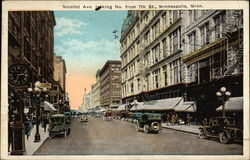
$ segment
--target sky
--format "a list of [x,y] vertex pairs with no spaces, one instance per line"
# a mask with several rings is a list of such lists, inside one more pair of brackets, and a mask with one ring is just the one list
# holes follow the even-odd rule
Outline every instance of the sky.
[[[122,24],[127,15],[127,11],[118,11],[101,10],[97,11],[54,11],[56,21],[56,25],[54,29],[54,51],[56,55],[61,56],[65,59],[67,72],[66,77],[66,92],[69,92],[70,105],[72,109],[77,108],[82,104],[83,100],[83,96],[85,92],[85,87],[88,93],[91,89],[91,85],[95,83],[95,76],[97,69],[101,69],[107,60],[120,60],[120,44],[119,42]],[[117,33],[113,33],[116,29]],[[116,35],[119,38],[115,38]]]

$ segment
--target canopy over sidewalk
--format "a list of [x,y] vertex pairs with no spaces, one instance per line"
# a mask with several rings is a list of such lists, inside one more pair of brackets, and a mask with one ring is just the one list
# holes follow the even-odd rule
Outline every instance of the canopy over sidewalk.
[[[225,107],[225,111],[236,111],[240,112],[238,111],[243,111],[243,97],[231,97],[227,102],[226,100]],[[222,106],[221,106],[217,108],[216,111],[222,111]]]
[[52,106],[54,105],[46,101],[44,101],[44,110],[51,111],[56,111],[56,109]]
[[131,109],[132,111],[139,110],[143,111],[154,110],[163,110],[161,111],[166,110],[164,111],[169,110],[174,110],[174,107],[179,104],[182,100],[182,97],[178,97],[176,98],[172,98],[159,100],[148,102],[146,102],[142,104],[142,103],[136,106],[135,106]]

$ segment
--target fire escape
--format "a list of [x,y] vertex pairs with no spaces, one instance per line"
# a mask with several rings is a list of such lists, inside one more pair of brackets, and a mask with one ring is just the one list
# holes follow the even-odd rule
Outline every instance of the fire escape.
[[[223,24],[223,26],[224,32],[221,34],[225,35],[225,37],[226,41],[222,42],[222,46],[223,46],[223,44],[226,49],[227,57],[227,61],[225,65],[220,67],[220,69],[216,72],[214,74],[213,78],[218,79],[237,74],[242,74],[243,72],[243,16],[242,11],[238,10],[230,10],[229,13],[227,23]],[[236,34],[237,36],[237,41],[236,45],[229,47],[229,42],[232,38],[234,35],[234,38]]]

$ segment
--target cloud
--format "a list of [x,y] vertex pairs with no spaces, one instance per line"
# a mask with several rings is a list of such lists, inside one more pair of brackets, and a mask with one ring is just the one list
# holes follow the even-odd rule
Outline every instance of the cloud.
[[98,41],[89,41],[85,42],[80,40],[74,39],[69,40],[65,41],[67,40],[62,41],[59,45],[55,45],[55,53],[59,55],[62,55],[66,62],[68,72],[75,74],[93,75],[94,76],[96,72],[97,69],[102,67],[108,59],[109,60],[119,60],[120,58],[120,51],[119,46],[120,48],[119,41],[117,40],[113,41],[105,40],[107,39],[102,39]]
[[82,33],[83,27],[84,27],[88,24],[86,23],[78,20],[72,19],[70,19],[62,17],[61,18],[57,18],[56,21],[55,32],[56,36],[60,36],[59,37],[63,36],[67,34],[72,34],[83,35],[83,31]]

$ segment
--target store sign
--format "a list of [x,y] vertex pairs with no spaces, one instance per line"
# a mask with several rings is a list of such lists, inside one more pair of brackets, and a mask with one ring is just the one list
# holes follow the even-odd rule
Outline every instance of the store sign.
[[50,83],[40,83],[38,87],[40,88],[44,88],[51,89],[52,88],[52,84]]

